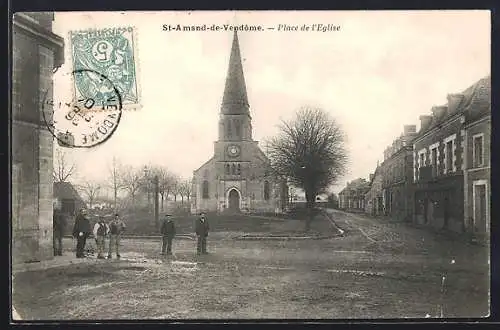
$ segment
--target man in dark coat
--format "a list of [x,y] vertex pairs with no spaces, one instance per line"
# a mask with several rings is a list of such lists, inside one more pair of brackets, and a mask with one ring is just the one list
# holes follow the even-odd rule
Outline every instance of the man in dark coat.
[[64,231],[66,226],[66,220],[65,216],[61,213],[61,204],[59,200],[54,201],[53,214],[53,244],[54,256],[62,256],[62,249],[63,251],[62,243],[62,239],[64,235]]
[[196,222],[195,229],[195,230],[197,237],[197,253],[207,254],[206,245],[207,238],[209,229],[209,225],[205,215],[205,213],[201,213],[200,216]]
[[170,214],[167,214],[164,219],[161,226],[160,231],[162,235],[162,250],[161,254],[165,256],[165,249],[167,255],[171,255],[172,253],[172,242],[174,237],[176,233],[175,225],[172,219]]
[[84,258],[85,256],[84,252],[85,248],[86,240],[89,236],[91,232],[91,227],[90,222],[86,214],[86,209],[82,208],[79,213],[76,217],[75,222],[73,229],[73,237],[77,238],[76,255],[77,258]]

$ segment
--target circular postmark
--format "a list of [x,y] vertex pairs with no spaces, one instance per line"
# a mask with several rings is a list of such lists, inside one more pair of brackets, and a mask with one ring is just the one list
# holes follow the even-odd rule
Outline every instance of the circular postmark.
[[94,90],[91,95],[87,95],[74,99],[70,102],[54,102],[54,100],[48,98],[48,91],[45,92],[42,103],[42,116],[45,124],[60,146],[75,148],[91,148],[106,142],[115,132],[121,119],[122,113],[122,98],[119,91],[110,79],[103,74],[89,69],[81,69],[71,72],[74,79],[93,81]]

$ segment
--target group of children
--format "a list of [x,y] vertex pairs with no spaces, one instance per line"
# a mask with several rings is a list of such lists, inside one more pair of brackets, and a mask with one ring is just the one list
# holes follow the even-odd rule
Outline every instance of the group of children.
[[125,223],[119,218],[119,214],[115,214],[115,216],[108,224],[103,216],[100,216],[98,222],[94,225],[93,232],[94,237],[96,241],[97,251],[98,255],[97,256],[98,259],[104,259],[105,247],[106,241],[106,237],[109,237],[109,245],[107,258],[110,259],[112,258],[113,247],[115,248],[116,256],[119,260],[120,256],[119,249],[121,238],[122,233],[125,231],[126,227]]

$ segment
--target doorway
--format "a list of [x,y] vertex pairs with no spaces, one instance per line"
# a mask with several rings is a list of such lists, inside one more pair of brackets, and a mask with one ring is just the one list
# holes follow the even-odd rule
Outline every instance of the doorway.
[[473,207],[474,211],[474,232],[485,233],[488,231],[488,213],[486,195],[487,197],[487,192],[486,183],[479,182],[474,184],[474,203]]
[[239,192],[235,189],[231,189],[228,195],[228,200],[229,210],[233,212],[238,212],[240,208],[240,196]]

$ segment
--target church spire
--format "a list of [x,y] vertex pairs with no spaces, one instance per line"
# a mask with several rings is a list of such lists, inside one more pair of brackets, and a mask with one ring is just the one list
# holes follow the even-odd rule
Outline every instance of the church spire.
[[233,39],[228,69],[222,103],[222,113],[227,114],[245,114],[249,112],[249,107],[244,76],[239,45],[237,33],[235,29]]

